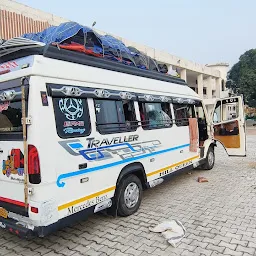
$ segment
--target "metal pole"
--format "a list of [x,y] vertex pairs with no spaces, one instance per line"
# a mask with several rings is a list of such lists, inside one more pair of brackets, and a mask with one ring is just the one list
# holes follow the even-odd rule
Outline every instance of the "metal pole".
[[27,160],[28,156],[27,149],[27,136],[26,117],[26,106],[25,91],[24,78],[22,81],[21,91],[22,93],[22,119],[23,137],[24,155],[24,188],[25,204],[25,208],[28,208],[28,177]]

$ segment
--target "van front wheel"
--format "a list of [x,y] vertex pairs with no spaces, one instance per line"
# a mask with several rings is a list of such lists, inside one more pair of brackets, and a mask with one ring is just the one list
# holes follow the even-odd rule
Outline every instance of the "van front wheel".
[[142,185],[140,179],[135,175],[131,174],[123,178],[119,184],[117,193],[118,197],[117,198],[119,199],[117,203],[117,213],[119,216],[123,216],[123,217],[131,215],[137,211],[141,203],[142,197]]
[[206,162],[202,165],[202,169],[207,170],[211,170],[214,166],[215,162],[215,158],[214,149],[211,145],[211,147],[209,147],[207,154],[205,161],[206,159]]

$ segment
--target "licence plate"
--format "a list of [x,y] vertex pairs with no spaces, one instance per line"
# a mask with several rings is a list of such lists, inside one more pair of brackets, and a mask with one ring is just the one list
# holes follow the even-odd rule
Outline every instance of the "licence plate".
[[2,217],[6,219],[8,218],[8,211],[1,207],[0,208],[0,217]]

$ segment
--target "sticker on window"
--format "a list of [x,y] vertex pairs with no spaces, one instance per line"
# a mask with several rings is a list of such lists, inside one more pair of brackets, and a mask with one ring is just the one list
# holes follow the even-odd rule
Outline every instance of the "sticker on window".
[[48,101],[46,92],[42,91],[41,90],[41,95],[42,105],[44,106],[48,106]]
[[9,108],[10,104],[10,103],[8,100],[7,102],[1,103],[0,106],[0,113],[2,113],[2,111],[7,110]]
[[60,137],[68,137],[83,136],[88,134],[90,130],[89,114],[88,113],[87,103],[85,99],[67,98],[54,98],[53,100],[55,111],[56,120],[57,126],[57,130]]
[[59,100],[59,107],[62,112],[66,117],[69,120],[76,120],[82,116],[83,114],[83,103],[81,99],[64,98]]

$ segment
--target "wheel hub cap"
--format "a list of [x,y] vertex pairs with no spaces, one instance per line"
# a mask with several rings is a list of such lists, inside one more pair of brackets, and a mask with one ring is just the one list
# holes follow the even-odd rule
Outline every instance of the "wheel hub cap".
[[209,164],[211,167],[213,165],[214,161],[214,157],[213,152],[209,152],[208,158]]
[[139,197],[139,189],[136,183],[133,182],[129,184],[128,185],[125,190],[124,194],[124,198],[125,204],[127,207],[128,208],[132,208],[137,204]]

